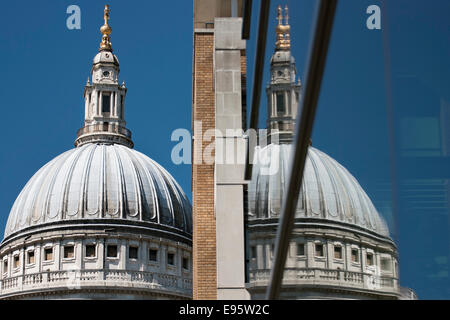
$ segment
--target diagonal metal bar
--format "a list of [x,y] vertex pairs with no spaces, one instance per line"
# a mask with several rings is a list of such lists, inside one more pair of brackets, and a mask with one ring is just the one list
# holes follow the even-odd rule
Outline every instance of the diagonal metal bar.
[[[257,45],[255,63],[253,82],[252,100],[251,107],[250,122],[249,129],[253,129],[256,130],[258,125],[259,111],[261,92],[261,88],[263,75],[267,34],[268,21],[270,5],[270,0],[261,0],[260,8],[259,21]],[[252,168],[249,149],[246,157],[245,180],[251,180]]]
[[301,102],[301,113],[298,111],[295,132],[295,139],[291,156],[290,163],[291,173],[289,177],[287,191],[284,197],[275,246],[275,257],[269,285],[266,294],[266,299],[278,299],[279,297],[289,243],[292,232],[299,193],[303,178],[303,172],[311,134],[325,66],[330,37],[331,33],[337,4],[337,0],[320,0],[318,7],[315,23],[312,44],[310,48],[306,77],[305,86]]
[[243,18],[242,35],[242,39],[249,40],[250,36],[251,21],[252,5],[252,0],[245,0],[243,3]]

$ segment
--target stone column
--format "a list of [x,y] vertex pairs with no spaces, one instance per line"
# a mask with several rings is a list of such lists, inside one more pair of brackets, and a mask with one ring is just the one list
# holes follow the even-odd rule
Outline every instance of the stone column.
[[103,116],[102,112],[103,100],[103,96],[101,92],[98,92],[99,97],[98,102],[99,100],[98,109],[98,115],[102,115]]
[[216,135],[215,173],[216,203],[215,209],[216,219],[216,231],[217,291],[217,299],[249,299],[249,295],[245,287],[245,260],[244,217],[244,187],[246,183],[244,179],[244,166],[246,154],[246,141],[243,135],[242,76],[242,54],[245,49],[245,41],[241,39],[242,18],[215,18],[214,42],[215,66],[214,74],[215,84],[215,126],[219,131]]
[[160,247],[159,254],[160,252],[160,272],[162,273],[166,273],[167,271],[167,247],[165,244],[161,244]]
[[307,268],[311,268],[315,267],[314,258],[315,254],[314,245],[314,241],[313,241],[310,239],[305,239],[305,247],[307,259],[306,264],[307,264]]
[[334,249],[334,247],[332,243],[327,238],[326,243],[326,257],[327,255],[326,268],[328,269],[332,269],[333,267]]
[[61,257],[62,255],[61,250],[62,252],[61,240],[60,240],[55,244],[54,251],[54,262],[58,265],[57,270],[62,270],[61,267]]
[[35,247],[35,263],[37,266],[38,267],[37,272],[42,272],[42,249],[42,243],[38,243]]
[[[102,271],[104,271],[105,267],[105,249],[106,251],[105,244],[105,240],[104,238],[100,240],[102,241],[96,241],[98,242],[97,249],[97,256],[98,254],[97,263],[97,268]],[[101,279],[104,279],[103,275],[101,275]]]
[[147,271],[147,267],[149,259],[148,258],[148,254],[147,241],[143,241],[141,238],[139,244],[139,249],[138,256],[140,263],[139,270],[142,271]]
[[120,251],[119,256],[119,269],[124,270],[128,269],[127,268],[127,260],[128,262],[127,249],[128,241],[124,239],[121,239],[118,244],[119,246]]
[[351,259],[352,259],[351,254],[351,243],[346,243],[345,246],[345,262],[346,270],[351,271],[352,262]]

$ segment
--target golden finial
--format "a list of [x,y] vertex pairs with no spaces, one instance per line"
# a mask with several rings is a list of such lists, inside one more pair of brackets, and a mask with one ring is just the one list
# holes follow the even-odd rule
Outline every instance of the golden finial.
[[284,10],[286,14],[284,18],[285,22],[285,24],[283,24],[283,18],[282,9],[280,5],[278,7],[278,17],[277,15],[278,24],[276,29],[277,37],[276,46],[276,50],[290,50],[290,25],[288,24],[289,20],[288,10],[288,6],[286,5]]
[[278,25],[282,25],[282,9],[280,5],[278,5],[278,14],[277,18],[278,22]]
[[288,6],[286,4],[285,9],[285,25],[289,25],[288,19],[289,20]]
[[99,51],[107,50],[108,51],[112,51],[112,49],[110,39],[110,34],[112,33],[112,29],[109,25],[108,22],[110,18],[110,12],[109,5],[105,5],[104,14],[104,19],[105,23],[104,24],[100,29],[101,33],[103,34],[101,43]]

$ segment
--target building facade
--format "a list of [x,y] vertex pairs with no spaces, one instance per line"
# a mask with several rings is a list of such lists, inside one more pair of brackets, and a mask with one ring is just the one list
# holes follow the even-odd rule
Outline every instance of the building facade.
[[125,116],[125,100],[127,89],[124,83],[119,83],[120,64],[113,52],[110,40],[111,28],[108,23],[110,10],[105,6],[105,24],[101,27],[102,39],[99,51],[93,61],[91,77],[84,89],[85,107],[85,125],[78,131],[75,148],[60,155],[41,168],[28,182],[16,200],[9,215],[4,238],[0,246],[1,276],[0,299],[190,299],[192,295],[192,223],[190,203],[180,186],[166,170],[145,155],[133,149],[131,133],[126,127]]
[[[270,83],[266,89],[268,104],[267,113],[268,145],[259,145],[253,150],[253,169],[251,181],[244,181],[244,170],[238,155],[245,159],[248,135],[244,137],[246,107],[244,91],[232,99],[244,76],[244,61],[239,65],[238,49],[246,49],[242,37],[242,18],[230,16],[215,16],[216,12],[210,8],[209,20],[199,20],[195,13],[201,12],[205,16],[206,4],[194,0],[194,94],[193,98],[194,132],[197,124],[195,120],[207,121],[208,127],[202,130],[215,130],[216,154],[214,163],[210,164],[208,175],[197,175],[194,162],[193,188],[194,203],[194,299],[261,299],[265,297],[272,267],[277,226],[289,173],[288,165],[302,86],[297,76],[295,60],[291,53],[291,44],[288,8],[278,7],[275,50],[270,61]],[[311,146],[306,161],[303,184],[296,213],[295,225],[285,269],[281,298],[291,299],[415,299],[414,291],[399,286],[397,247],[390,237],[387,225],[355,178],[335,160]],[[200,103],[205,103],[209,109],[198,118]],[[198,145],[194,149],[193,160],[200,156],[203,149]],[[198,52],[209,52],[209,61],[199,59]],[[197,40],[209,33],[208,44]],[[209,188],[202,194],[205,182],[214,187],[214,192]],[[208,276],[203,273],[203,261],[208,264]],[[223,148],[229,140],[235,148]],[[232,5],[232,1],[221,1],[222,5]],[[200,99],[207,90],[209,99]],[[201,86],[207,76],[209,86]],[[243,254],[246,259],[246,267],[242,268]],[[210,246],[205,248],[201,241],[206,241]],[[242,273],[245,268],[248,273],[247,279]],[[234,159],[234,164],[226,163],[230,158]],[[246,241],[241,237],[247,233]],[[221,49],[227,49],[225,56]]]
[[[110,42],[109,9],[106,5],[99,53],[94,57],[91,75],[84,89],[85,109],[84,126],[78,131],[74,149],[67,151],[46,164],[29,180],[12,207],[0,249],[0,299],[263,299],[269,282],[278,222],[289,173],[289,162],[295,125],[302,88],[292,53],[288,12],[278,7],[275,50],[270,61],[270,82],[266,89],[268,103],[267,113],[268,145],[261,144],[250,150],[246,121],[246,43],[242,38],[242,0],[194,0],[192,124],[193,128],[192,181],[193,207],[173,177],[157,163],[134,149],[131,132],[126,128],[125,113],[127,87],[119,82],[120,65]],[[294,229],[285,268],[281,298],[290,299],[415,299],[414,291],[399,287],[398,253],[385,222],[355,178],[338,162],[310,145],[296,212]],[[246,181],[244,175],[245,161],[248,150],[253,156],[252,180]]]

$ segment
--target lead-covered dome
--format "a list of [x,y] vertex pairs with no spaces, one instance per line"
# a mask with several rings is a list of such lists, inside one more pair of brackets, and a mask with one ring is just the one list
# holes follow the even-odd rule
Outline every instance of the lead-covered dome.
[[103,63],[103,64],[108,63],[113,64],[118,66],[119,65],[119,61],[116,55],[115,56],[112,52],[106,51],[101,51],[95,56],[93,60],[93,64],[94,66],[98,64]]
[[[315,148],[310,147],[306,160],[303,181],[296,211],[296,218],[305,218],[322,219],[355,226],[389,238],[389,230],[384,220],[379,214],[368,196],[354,177],[341,165],[329,156]],[[288,167],[292,146],[288,144],[271,144],[263,148],[257,146],[255,153],[252,180],[249,186],[249,211],[250,219],[266,219],[278,217],[281,210],[282,201],[288,182]]]
[[119,144],[95,144],[91,143],[67,151],[46,164],[31,178],[15,201],[9,216],[5,232],[5,238],[26,229],[52,223],[71,222],[76,220],[89,221],[108,219],[115,219],[123,221],[147,222],[152,224],[163,225],[167,229],[192,234],[191,205],[181,188],[170,174],[153,160],[139,152]]

